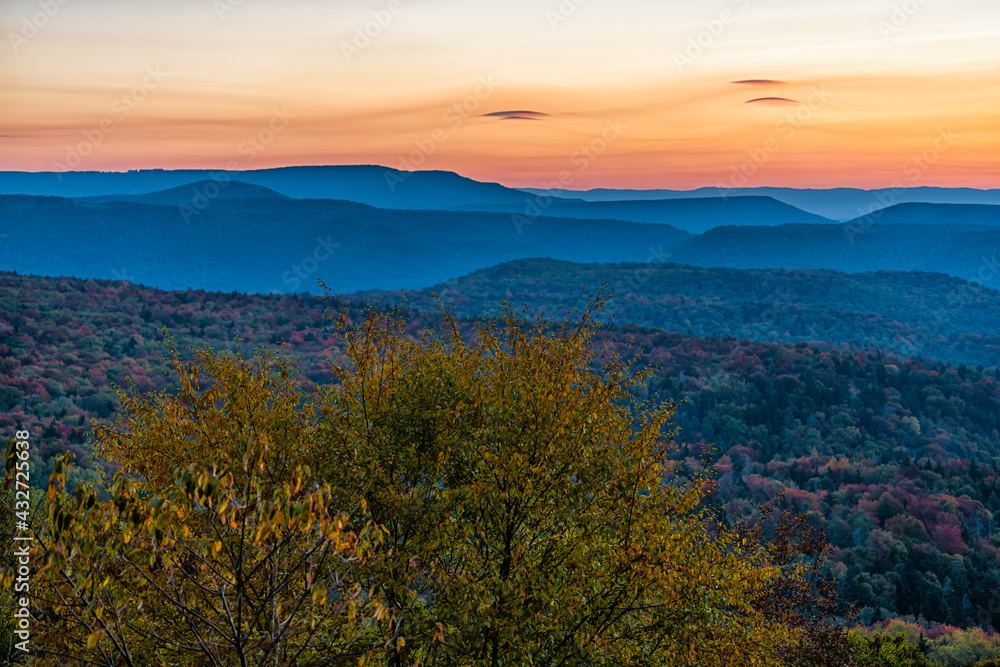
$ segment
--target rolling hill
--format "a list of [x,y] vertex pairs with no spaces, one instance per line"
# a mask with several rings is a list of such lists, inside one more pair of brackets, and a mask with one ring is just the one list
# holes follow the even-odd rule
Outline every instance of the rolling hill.
[[[605,328],[595,342],[598,349],[635,358],[639,366],[656,365],[639,398],[675,402],[679,472],[695,473],[711,465],[713,509],[735,521],[782,491],[784,508],[809,514],[810,525],[822,526],[833,546],[827,573],[838,581],[842,597],[857,604],[866,622],[908,614],[941,623],[969,626],[1000,623],[990,613],[1000,581],[1000,372],[894,357],[846,346],[779,345],[724,337],[705,338],[631,326]],[[137,392],[170,388],[168,335],[186,360],[197,346],[230,348],[241,338],[244,351],[283,343],[282,352],[296,361],[302,382],[330,383],[329,355],[339,357],[344,345],[332,320],[323,315],[331,303],[310,295],[245,295],[197,291],[163,292],[121,282],[37,277],[0,272],[0,426],[6,433],[25,428],[32,432],[31,483],[42,489],[58,452],[69,450],[79,455],[71,482],[97,478],[88,427],[115,419],[118,399],[113,387],[132,379]],[[409,332],[441,330],[439,314],[410,312]],[[455,322],[463,336],[471,330],[469,320]]]
[[341,167],[294,167],[239,172],[181,171],[140,171],[124,173],[75,172],[52,174],[31,174],[0,172],[0,193],[69,197],[94,202],[126,202],[171,203],[187,189],[192,190],[186,201],[195,202],[207,192],[218,192],[218,198],[228,198],[235,189],[249,192],[250,185],[260,187],[297,199],[332,199],[356,202],[387,209],[503,212],[518,215],[527,223],[542,216],[582,219],[611,219],[646,223],[669,224],[695,234],[720,225],[775,225],[801,223],[827,223],[832,221],[766,197],[709,197],[687,200],[593,202],[536,196],[493,183],[481,183],[450,172],[436,171],[406,172],[374,166],[345,166]]
[[116,202],[171,206],[181,206],[185,205],[195,207],[210,200],[249,199],[290,199],[287,196],[265,187],[236,181],[224,182],[205,180],[151,193],[135,195],[109,195],[75,198],[82,203],[109,203]]
[[[728,225],[749,226],[772,226],[790,224],[833,224],[831,220],[800,210],[769,197],[740,196],[724,198],[716,197],[655,200],[584,202],[554,198],[536,198],[527,209],[541,214],[582,219],[598,219],[607,218],[637,222],[669,224],[694,234],[699,234],[716,227]],[[493,206],[488,210],[498,210]],[[516,213],[525,211],[508,211]]]
[[993,287],[1000,287],[1000,229],[959,225],[874,224],[860,221],[838,225],[788,225],[777,227],[720,227],[683,241],[671,249],[669,261],[700,266],[752,269],[775,268],[798,269],[829,269],[851,273],[883,270],[940,272]]
[[421,290],[392,292],[366,291],[347,296],[354,299],[370,299],[425,310],[437,308],[436,295],[464,318],[489,314],[501,298],[515,306],[546,311],[551,318],[565,318],[587,306],[583,287],[592,292],[606,284],[612,286],[615,294],[605,310],[606,321],[691,333],[698,336],[723,336],[784,343],[805,341],[868,346],[908,356],[923,356],[958,363],[1000,367],[1000,292],[939,273],[891,272],[849,274],[825,270],[750,270],[697,267],[665,263],[634,264],[576,264],[557,260],[527,259],[492,267]]
[[865,190],[854,188],[808,189],[778,187],[752,187],[748,188],[706,187],[688,191],[653,189],[649,190],[617,189],[568,190],[554,191],[526,188],[525,191],[535,194],[546,193],[572,199],[581,199],[587,201],[604,201],[757,195],[768,196],[805,211],[838,221],[854,219],[876,207],[880,209],[898,204],[913,202],[943,204],[979,204],[1000,205],[1000,189],[988,190],[968,188],[921,187]]
[[503,205],[516,210],[528,197],[525,193],[492,183],[481,183],[450,172],[438,171],[406,172],[373,165],[293,167],[240,171],[186,170],[138,170],[126,172],[0,172],[0,194],[19,194],[76,198],[101,196],[121,200],[120,195],[146,194],[205,181],[235,181],[268,188],[292,198],[305,199],[332,199],[358,202],[381,208],[445,210]]
[[844,224],[862,225],[873,222],[879,224],[954,224],[974,226],[1000,226],[1000,205],[968,204],[903,203],[874,212],[870,215],[861,217]]
[[482,183],[445,171],[402,171],[375,165],[310,166],[238,171],[188,170],[136,170],[125,172],[0,172],[0,194],[23,194],[43,196],[78,197],[144,194],[213,179],[231,179],[265,187],[294,198],[326,198],[360,202],[378,207],[446,210],[460,208],[470,210],[499,206],[512,210],[524,210],[541,195],[552,195],[579,202],[596,202],[758,196],[769,197],[812,214],[838,221],[850,220],[872,209],[912,202],[947,204],[1000,204],[1000,190],[924,187],[866,190],[853,188],[809,189],[774,187],[725,188],[707,187],[685,191],[674,190],[596,189],[584,191],[565,190],[553,191],[534,188],[512,189],[493,183]]
[[52,197],[0,196],[1,269],[51,276],[69,275],[87,278],[114,278],[169,289],[195,288],[252,292],[318,291],[317,279],[322,277],[333,290],[421,288],[481,268],[516,259],[539,256],[586,262],[643,261],[688,236],[671,226],[612,221],[541,218],[519,224],[510,214],[385,210],[351,202],[320,200],[218,198],[199,205],[167,206],[129,202],[87,203]]

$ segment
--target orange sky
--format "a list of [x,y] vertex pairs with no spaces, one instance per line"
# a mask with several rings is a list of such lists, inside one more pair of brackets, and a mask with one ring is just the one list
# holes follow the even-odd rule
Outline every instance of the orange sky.
[[0,24],[7,44],[0,45],[0,170],[173,168],[192,167],[253,169],[286,165],[373,163],[412,169],[445,169],[514,186],[612,187],[677,188],[712,186],[885,187],[893,183],[1000,188],[1000,9],[985,0],[807,3],[790,0],[616,0],[510,0],[504,3],[410,0],[343,1],[189,0],[155,4],[111,0],[53,3],[45,14],[38,1],[9,0],[0,7]]

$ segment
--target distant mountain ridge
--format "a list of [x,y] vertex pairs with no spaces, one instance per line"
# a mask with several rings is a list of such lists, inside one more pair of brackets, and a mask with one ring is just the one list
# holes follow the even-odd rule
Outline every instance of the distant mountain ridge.
[[607,201],[744,196],[768,196],[805,211],[838,221],[845,221],[866,215],[870,211],[907,203],[1000,205],[1000,189],[948,188],[922,186],[909,188],[885,188],[869,190],[854,188],[813,189],[809,188],[763,187],[738,188],[718,187],[705,187],[687,191],[658,189],[646,190],[598,188],[584,191],[572,190],[559,191],[524,188],[526,192],[534,194],[549,194],[575,200],[595,201]]
[[[147,285],[173,289],[195,287],[252,292],[316,290],[315,279],[322,276],[337,290],[420,288],[504,262],[533,256],[584,262],[643,261],[744,269],[828,269],[852,273],[885,270],[938,272],[1000,288],[1000,230],[993,206],[906,204],[888,208],[876,215],[840,224],[830,222],[779,224],[781,220],[814,217],[769,198],[745,198],[599,203],[589,210],[584,203],[551,201],[534,216],[520,213],[382,209],[348,201],[292,198],[251,183],[205,181],[144,195],[121,195],[75,200],[52,197],[0,196],[0,234],[5,234],[0,269],[51,275],[112,278],[128,274]],[[697,229],[734,217],[765,224]],[[315,239],[332,239],[339,251],[331,255]],[[662,221],[671,220],[703,232],[696,236]],[[661,221],[655,224],[622,221],[627,216]],[[620,220],[588,218],[603,213]],[[263,260],[255,268],[250,259],[259,255]]]
[[788,224],[834,224],[832,220],[808,213],[769,197],[748,196],[723,199],[718,197],[633,201],[587,202],[555,198],[539,199],[535,202],[533,210],[546,215],[582,219],[614,219],[657,224],[669,224],[694,234],[698,234],[719,226],[728,225],[751,226],[772,226]]
[[126,280],[159,288],[259,292],[320,292],[316,280],[322,277],[333,290],[420,288],[481,268],[524,257],[545,256],[576,261],[643,261],[688,236],[686,232],[664,225],[541,217],[520,225],[505,213],[388,210],[346,201],[273,198],[217,198],[200,206],[154,205],[132,202],[89,203],[54,197],[0,196],[1,270],[42,275]]
[[[142,201],[148,203],[173,203],[170,194],[159,200],[150,196],[161,191],[191,187],[193,200],[217,189],[223,198],[235,196],[227,185],[239,183],[243,189],[256,186],[290,198],[345,200],[388,209],[485,211],[510,213],[529,221],[540,216],[586,219],[611,219],[672,225],[695,234],[720,226],[770,226],[829,223],[865,217],[866,223],[995,224],[1000,211],[1000,190],[978,190],[967,188],[917,188],[871,190],[840,188],[826,190],[764,187],[737,189],[703,188],[691,191],[653,190],[629,190],[551,191],[511,188],[495,183],[480,182],[448,171],[403,171],[375,165],[350,166],[306,166],[229,172],[206,170],[142,170],[126,172],[0,172],[0,194],[23,194],[67,197],[95,201]],[[941,214],[953,215],[959,209],[921,207],[971,205],[957,219],[941,220]]]
[[84,197],[146,194],[205,181],[214,181],[220,184],[235,181],[268,188],[289,197],[300,199],[330,199],[359,202],[382,208],[409,209],[449,209],[472,205],[523,205],[527,194],[493,183],[483,183],[444,171],[405,172],[374,165],[352,166],[308,166],[239,171],[209,170],[140,170],[125,172],[0,172],[0,194],[22,194],[79,198]]
[[992,205],[972,204],[902,203],[847,222],[847,224],[861,225],[874,222],[880,224],[952,224],[978,226],[1000,226],[1000,206]]
[[100,203],[125,202],[168,206],[199,205],[214,199],[290,199],[289,197],[266,187],[235,181],[222,182],[206,180],[145,194],[133,195],[108,195],[76,198],[76,201],[84,203]]
[[[776,227],[720,227],[684,240],[669,250],[669,261],[698,266],[746,269],[828,269],[850,273],[887,270],[939,272],[996,288],[1000,286],[1000,228],[993,226],[973,226],[957,224],[878,224],[863,219],[838,225],[788,225]],[[890,208],[884,217],[891,218],[896,215]]]
[[904,203],[971,204],[1000,205],[1000,189],[917,187],[872,189],[842,188],[821,189],[777,187],[705,187],[687,191],[663,189],[646,190],[601,188],[583,191],[565,190],[554,191],[531,188],[514,189],[495,183],[480,182],[448,171],[403,171],[376,165],[347,165],[343,166],[305,166],[239,171],[201,170],[136,170],[125,172],[0,172],[0,194],[24,194],[75,198],[114,195],[140,195],[208,180],[236,180],[269,188],[292,198],[323,198],[355,201],[383,208],[498,210],[529,212],[551,196],[579,202],[641,201],[697,198],[770,197],[811,214],[837,221],[846,221],[876,210]]
[[532,195],[494,183],[482,183],[450,172],[436,171],[405,172],[377,166],[352,167],[294,167],[236,172],[213,172],[201,170],[161,171],[142,171],[123,173],[76,172],[41,174],[0,172],[0,193],[70,197],[88,201],[140,201],[157,204],[156,191],[192,189],[191,202],[211,191],[226,193],[230,184],[238,183],[265,188],[295,199],[330,199],[356,202],[387,209],[503,212],[517,217],[524,225],[541,216],[581,219],[616,219],[630,222],[667,224],[696,234],[720,225],[774,225],[800,223],[829,223],[833,221],[800,210],[767,197],[702,198],[687,200],[590,202]]

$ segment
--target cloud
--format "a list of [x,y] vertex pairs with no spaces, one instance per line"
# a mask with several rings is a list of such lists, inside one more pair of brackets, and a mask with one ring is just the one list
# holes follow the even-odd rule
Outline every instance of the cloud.
[[483,114],[484,117],[495,117],[504,120],[540,120],[545,117],[549,116],[549,114],[541,112],[526,110],[511,110],[507,111],[500,111]]
[[768,79],[746,79],[744,80],[732,81],[733,84],[739,84],[760,86],[779,85],[785,84],[786,82],[778,80]]
[[802,103],[795,100],[781,97],[764,97],[762,98],[757,98],[745,101],[745,104],[761,103],[766,104],[778,104],[782,105],[787,104],[797,105]]

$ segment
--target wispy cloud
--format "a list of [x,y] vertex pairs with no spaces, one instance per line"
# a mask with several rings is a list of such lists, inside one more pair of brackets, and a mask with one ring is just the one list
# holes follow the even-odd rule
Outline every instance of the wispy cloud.
[[741,85],[770,86],[773,85],[782,85],[787,82],[771,79],[746,79],[744,80],[732,81],[731,83]]
[[542,112],[526,110],[510,110],[508,111],[500,111],[483,114],[484,117],[495,117],[504,120],[540,120],[550,115]]
[[783,105],[787,104],[796,105],[801,104],[798,101],[782,97],[763,97],[747,100],[744,104],[753,104],[757,103],[766,104],[776,104]]

